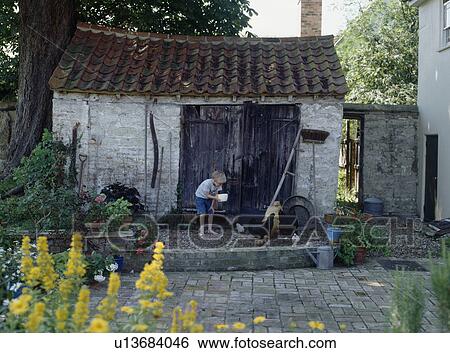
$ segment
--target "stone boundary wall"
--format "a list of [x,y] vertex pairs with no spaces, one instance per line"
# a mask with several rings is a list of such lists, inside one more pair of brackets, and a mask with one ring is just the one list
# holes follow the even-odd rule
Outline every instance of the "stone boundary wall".
[[363,118],[364,134],[362,159],[363,167],[362,178],[363,198],[376,197],[384,201],[386,213],[405,215],[416,215],[417,211],[418,159],[417,151],[418,125],[418,110],[417,106],[391,105],[374,105],[344,104],[344,118],[353,115]]

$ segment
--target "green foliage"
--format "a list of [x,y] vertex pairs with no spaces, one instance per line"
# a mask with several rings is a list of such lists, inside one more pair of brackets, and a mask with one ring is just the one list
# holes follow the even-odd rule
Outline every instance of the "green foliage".
[[[182,0],[81,0],[77,2],[77,16],[79,20],[91,23],[134,30],[163,33],[201,35],[237,35],[248,26],[250,17],[257,13],[250,7],[250,0],[191,0],[187,2]],[[0,7],[0,100],[14,96],[17,88],[18,66],[18,48],[19,18],[17,10],[17,0],[2,0]]]
[[213,1],[203,0],[192,0],[188,1],[174,0],[170,1],[162,0],[136,0],[132,1],[126,0],[80,0],[78,12],[81,20],[99,24],[132,29],[143,31],[176,34],[209,35],[237,35],[243,28],[247,27],[250,17],[256,13],[250,6],[249,0],[217,0]]
[[431,276],[432,288],[437,300],[439,320],[440,320],[442,331],[450,331],[450,254],[444,242],[442,244],[442,262],[437,264],[433,264],[430,259],[431,265]]
[[65,173],[64,169],[67,163],[70,151],[68,146],[61,142],[54,139],[52,133],[47,130],[45,130],[42,136],[42,141],[38,144],[29,157],[23,158],[19,166],[14,171],[13,176],[17,185],[22,185],[26,188],[32,187],[37,183],[42,183],[42,187],[54,188],[74,181],[65,179]]
[[0,221],[3,225],[8,226],[12,226],[21,224],[25,223],[25,220],[28,219],[27,210],[24,204],[22,197],[14,196],[0,201]]
[[394,332],[409,333],[415,333],[420,331],[425,308],[425,297],[422,280],[415,277],[409,276],[402,272],[397,272],[394,277],[395,280],[394,285],[391,312],[391,324]]
[[117,229],[123,222],[125,218],[131,215],[131,208],[132,204],[123,198],[119,198],[119,199],[106,205],[106,214],[108,218],[108,229],[111,230]]
[[105,256],[102,254],[95,252],[92,254],[85,257],[87,266],[86,269],[87,270],[86,274],[86,278],[89,282],[93,282],[95,275],[103,275],[103,273],[109,271],[110,266],[116,264],[112,255]]
[[24,158],[19,166],[13,172],[13,177],[15,184],[24,186],[24,194],[0,200],[0,221],[5,223],[7,227],[31,228],[38,232],[43,229],[58,229],[71,227],[73,217],[79,205],[78,197],[73,187],[73,182],[67,175],[65,171],[69,153],[69,149],[62,142],[54,140],[51,133],[45,131],[42,140],[28,158]]
[[338,257],[345,265],[350,266],[354,264],[354,260],[358,247],[363,247],[369,252],[381,253],[386,256],[390,253],[390,249],[388,241],[389,239],[387,235],[387,226],[375,225],[365,219],[364,215],[352,213],[350,216],[337,216],[332,226],[343,229],[343,234],[340,240],[340,244],[338,252]]
[[87,213],[85,218],[84,221],[88,223],[95,222],[103,222],[105,221],[107,217],[106,210],[106,203],[102,203],[92,202],[89,207],[88,213]]
[[18,186],[16,182],[12,176],[10,176],[0,181],[0,197],[2,197],[8,192]]
[[6,100],[13,99],[17,90],[18,64],[18,28],[19,20],[17,12],[17,0],[2,0],[0,3],[0,100]]
[[418,10],[402,0],[374,0],[361,14],[351,21],[345,31],[340,36],[337,49],[346,76],[350,91],[346,98],[348,102],[387,104],[415,104],[417,95],[418,63]]
[[338,256],[341,261],[347,266],[351,266],[354,264],[355,256],[357,251],[357,247],[353,241],[347,237],[343,237],[345,238],[341,239],[339,248],[338,252]]
[[[90,255],[85,256],[84,260],[86,264],[86,273],[85,280],[89,283],[94,282],[94,276],[98,274],[103,274],[104,271],[108,271],[108,268],[113,264],[115,264],[114,258],[111,255],[105,256],[99,253],[95,252]],[[57,253],[52,255],[55,265],[55,269],[59,276],[63,277],[66,269],[66,265],[69,257],[69,250],[63,252]]]

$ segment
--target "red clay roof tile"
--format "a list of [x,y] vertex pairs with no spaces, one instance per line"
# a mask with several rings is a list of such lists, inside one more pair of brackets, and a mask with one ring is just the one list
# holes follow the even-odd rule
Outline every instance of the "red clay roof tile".
[[158,95],[166,95],[257,96],[261,95],[290,96],[322,95],[343,97],[347,91],[347,85],[335,50],[333,36],[293,38],[257,38],[186,36],[134,32],[80,23],[69,45],[50,79],[51,89],[62,91],[84,91],[104,93],[134,93]]

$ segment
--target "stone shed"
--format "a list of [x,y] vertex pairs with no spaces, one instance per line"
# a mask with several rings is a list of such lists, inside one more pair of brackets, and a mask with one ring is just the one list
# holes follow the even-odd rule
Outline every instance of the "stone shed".
[[[333,36],[290,38],[201,37],[130,32],[80,23],[50,81],[54,93],[53,108],[53,130],[66,141],[71,141],[73,126],[78,126],[79,148],[77,153],[88,156],[82,170],[78,164],[78,171],[86,188],[96,190],[117,181],[137,187],[150,209],[168,212],[178,204],[187,209],[194,207],[193,194],[197,185],[215,169],[223,169],[229,178],[226,188],[230,196],[225,210],[232,213],[263,209],[268,205],[282,174],[299,128],[324,130],[331,133],[324,144],[316,146],[317,201],[320,214],[333,209],[336,197],[340,138],[343,112],[343,98],[348,88],[335,51]],[[279,196],[281,201],[292,195],[301,195],[312,199],[312,145],[301,143],[297,146],[291,171]]]

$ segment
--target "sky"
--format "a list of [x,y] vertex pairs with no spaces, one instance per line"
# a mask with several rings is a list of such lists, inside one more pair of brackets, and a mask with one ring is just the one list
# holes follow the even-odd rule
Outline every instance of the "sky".
[[[252,27],[249,31],[260,37],[290,37],[299,35],[299,0],[250,0],[251,6],[258,12],[258,16],[253,17],[250,23]],[[335,35],[345,28],[348,19],[350,19],[357,13],[361,3],[367,2],[369,0],[323,0],[322,35],[333,34]]]

